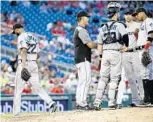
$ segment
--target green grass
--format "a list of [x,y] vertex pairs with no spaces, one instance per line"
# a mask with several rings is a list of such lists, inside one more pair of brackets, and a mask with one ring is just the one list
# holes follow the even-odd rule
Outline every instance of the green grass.
[[9,119],[13,117],[13,114],[4,114],[0,116],[2,117],[0,118]]

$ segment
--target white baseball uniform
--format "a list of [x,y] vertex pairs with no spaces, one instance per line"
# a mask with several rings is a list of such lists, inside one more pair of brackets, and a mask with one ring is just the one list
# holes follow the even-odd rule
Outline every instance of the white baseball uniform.
[[133,49],[135,49],[137,45],[137,41],[135,36],[134,35],[135,30],[140,28],[140,24],[136,22],[131,22],[133,23],[127,24],[126,32],[127,31],[129,38],[129,45],[128,49],[131,51],[127,52],[129,51],[123,53],[123,61],[122,65],[123,65],[125,71],[125,75],[128,80],[129,80],[132,94],[132,102],[135,104],[139,104],[142,99],[143,101],[144,95],[144,93],[142,81],[140,71],[140,64],[139,53],[135,50]]
[[[143,80],[144,90],[145,95],[144,100],[144,102],[151,102],[149,103],[153,104],[153,43],[152,41],[151,45],[148,50],[149,52],[149,54],[152,60],[152,62],[146,67],[143,66],[141,62],[141,75]],[[152,33],[153,33],[153,19],[151,18],[146,18],[141,24],[138,37],[138,46],[142,47],[144,45],[145,45],[149,34]],[[142,58],[143,48],[139,52],[140,61]]]
[[[141,46],[145,45],[145,44],[147,40],[148,34],[151,32],[153,32],[153,19],[151,18],[147,18],[141,23],[140,28],[138,38],[137,46]],[[141,69],[142,68],[141,72],[142,71],[141,73],[142,79],[146,79],[153,80],[153,62],[151,63],[146,67],[145,68],[142,64],[141,67],[142,65]],[[151,45],[149,48],[149,53],[151,57],[152,61],[153,59],[153,41]],[[140,50],[139,53],[139,57],[141,61],[143,50]]]
[[122,67],[121,80],[118,87],[118,91],[117,100],[117,104],[120,105],[122,104],[123,97],[126,90],[126,83],[125,82],[127,79],[125,75],[125,71],[123,67],[122,65]]
[[53,101],[50,97],[44,90],[41,86],[39,82],[39,78],[38,67],[36,60],[37,60],[37,53],[39,53],[39,48],[38,43],[36,37],[34,37],[31,33],[27,32],[24,32],[18,36],[18,38],[17,47],[19,52],[18,59],[18,65],[16,73],[15,87],[14,100],[14,104],[13,113],[14,115],[18,115],[20,113],[21,105],[21,96],[24,86],[27,83],[22,79],[21,78],[22,64],[22,60],[20,54],[20,49],[22,48],[26,48],[27,50],[27,56],[26,67],[30,73],[31,75],[31,77],[28,82],[32,85],[34,91],[47,103],[48,103],[50,107],[54,102]]

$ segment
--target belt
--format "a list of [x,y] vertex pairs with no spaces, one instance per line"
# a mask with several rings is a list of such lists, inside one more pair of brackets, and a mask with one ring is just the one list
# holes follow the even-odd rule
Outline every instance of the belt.
[[144,44],[143,46],[138,46],[135,48],[129,49],[125,52],[134,52],[138,50],[142,50],[144,48]]
[[119,51],[121,50],[119,49],[103,49],[104,51],[107,50]]
[[133,49],[129,49],[126,51],[124,52],[134,52],[138,49],[135,48]]
[[140,50],[144,49],[145,45],[140,46],[136,47],[136,50]]
[[27,52],[27,54],[38,54],[36,52],[30,53],[32,52]]
[[[20,59],[19,58],[18,63],[22,63],[22,59]],[[37,61],[35,60],[25,60],[28,61]]]

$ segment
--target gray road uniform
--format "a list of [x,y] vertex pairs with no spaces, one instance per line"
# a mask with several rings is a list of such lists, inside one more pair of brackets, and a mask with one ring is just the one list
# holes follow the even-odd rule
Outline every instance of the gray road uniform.
[[128,51],[123,53],[123,66],[125,71],[125,75],[126,77],[129,81],[132,93],[132,102],[135,104],[139,104],[140,101],[143,100],[144,96],[144,92],[143,87],[141,76],[140,69],[140,64],[139,53],[135,50],[137,43],[136,37],[134,35],[134,31],[137,29],[139,29],[140,25],[139,23],[133,22],[131,25],[126,28],[127,32],[128,32],[129,40],[129,44]]
[[[121,73],[122,69],[121,67],[122,57],[122,53],[120,52],[120,48],[123,46],[122,37],[127,34],[125,27],[126,26],[122,23],[114,21],[111,21],[104,25],[103,25],[97,38],[98,43],[102,45],[103,45],[103,55],[102,59],[101,68],[100,72],[101,78],[99,81],[97,89],[96,96],[94,103],[96,104],[100,104],[104,94],[105,88],[108,83],[110,77],[110,81],[108,93],[109,102],[108,103],[109,106],[114,106],[116,103],[116,99],[118,86],[119,82],[121,79]],[[109,35],[110,33],[112,39],[108,38],[110,37]]]

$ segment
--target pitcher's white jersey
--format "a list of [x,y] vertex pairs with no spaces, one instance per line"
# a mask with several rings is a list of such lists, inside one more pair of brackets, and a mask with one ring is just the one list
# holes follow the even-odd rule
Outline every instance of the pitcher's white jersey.
[[126,31],[127,31],[129,39],[129,44],[128,48],[135,48],[137,46],[137,42],[136,38],[134,34],[135,30],[140,28],[140,23],[134,22],[129,25],[130,26],[127,25]]
[[[35,37],[30,33],[25,32],[21,34],[20,34],[18,38],[18,43],[19,57],[18,65],[16,73],[15,84],[14,101],[13,110],[13,114],[16,116],[20,113],[21,109],[21,95],[24,88],[25,84],[30,84],[35,92],[36,93],[48,104],[50,108],[55,103],[41,86],[40,82],[39,81],[39,72],[37,63],[36,58],[37,60],[37,54],[39,51],[38,43],[36,37]],[[20,54],[20,49],[22,48],[26,48],[27,50],[27,59],[25,67],[29,72],[31,76],[29,80],[28,81],[24,81],[21,77],[21,73],[23,68]]]
[[[22,34],[18,36],[18,41],[17,45],[19,51],[22,47],[23,48],[26,48],[27,50],[27,60],[36,60],[37,58],[37,53],[39,53],[40,49],[39,50],[38,39],[34,36],[31,34],[33,33],[25,32],[23,33]],[[19,57],[17,58],[21,59],[20,52],[20,50],[19,52]]]
[[[139,34],[138,39],[137,45],[140,46],[145,45],[148,37],[148,34],[151,32],[153,32],[153,19],[151,18],[146,18],[146,19],[140,26]],[[153,47],[153,43],[152,41],[152,45]]]

